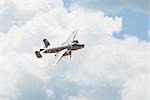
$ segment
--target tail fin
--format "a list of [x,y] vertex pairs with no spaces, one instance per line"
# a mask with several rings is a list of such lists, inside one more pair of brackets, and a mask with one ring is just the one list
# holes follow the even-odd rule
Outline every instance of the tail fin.
[[39,51],[35,51],[36,57],[38,58],[42,58],[42,56]]
[[47,39],[43,39],[43,41],[46,49],[50,44],[49,41]]

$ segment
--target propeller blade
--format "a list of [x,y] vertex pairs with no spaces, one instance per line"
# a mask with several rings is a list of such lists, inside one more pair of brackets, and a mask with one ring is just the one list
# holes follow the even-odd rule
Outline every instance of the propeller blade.
[[75,39],[76,36],[79,30],[78,28],[76,31],[75,29],[72,33],[62,45],[66,44],[70,42]]

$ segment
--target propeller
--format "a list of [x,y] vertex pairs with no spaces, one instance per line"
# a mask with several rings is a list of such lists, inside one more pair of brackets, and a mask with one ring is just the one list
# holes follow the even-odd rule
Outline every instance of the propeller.
[[62,45],[66,44],[70,42],[75,39],[76,36],[79,30],[80,29],[77,29],[72,32],[72,33]]

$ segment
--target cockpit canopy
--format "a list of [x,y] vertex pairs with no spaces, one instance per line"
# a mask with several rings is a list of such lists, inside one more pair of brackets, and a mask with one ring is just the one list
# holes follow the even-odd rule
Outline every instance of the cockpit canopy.
[[79,43],[78,40],[73,40],[72,43],[78,44]]

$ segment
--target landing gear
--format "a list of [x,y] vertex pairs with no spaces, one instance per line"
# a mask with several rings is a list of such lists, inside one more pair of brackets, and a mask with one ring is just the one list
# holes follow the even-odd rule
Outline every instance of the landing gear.
[[72,56],[70,53],[70,60]]
[[70,56],[70,60],[72,56],[72,51],[70,50],[69,52]]

